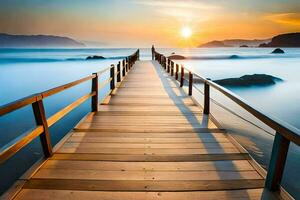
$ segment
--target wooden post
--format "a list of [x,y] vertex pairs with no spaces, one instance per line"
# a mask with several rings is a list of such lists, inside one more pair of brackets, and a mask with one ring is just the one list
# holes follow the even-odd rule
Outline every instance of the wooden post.
[[164,68],[166,71],[168,66],[169,60],[166,56],[166,61],[164,67]]
[[113,65],[111,65],[110,73],[111,83],[110,81],[110,85],[111,93],[115,88],[115,66]]
[[271,191],[275,191],[279,190],[279,188],[282,177],[284,170],[285,165],[288,151],[289,147],[290,141],[280,134],[280,133],[276,132],[273,144],[271,158],[265,184],[265,187]]
[[52,156],[53,152],[52,151],[51,139],[50,138],[49,129],[47,121],[44,107],[42,99],[41,99],[36,102],[33,103],[32,106],[35,118],[36,124],[38,125],[42,125],[44,129],[44,131],[40,136],[40,138],[43,150],[45,157],[49,157]]
[[126,63],[125,59],[123,59],[122,64],[122,74],[123,72],[122,77],[124,77],[126,73],[126,66],[125,61]]
[[126,57],[125,68],[127,74],[128,71],[128,57]]
[[91,108],[92,112],[97,112],[98,110],[98,84],[99,86],[98,81],[98,74],[96,73],[94,73],[92,74],[96,76],[92,79],[92,92],[95,92],[95,94],[96,95],[92,96],[91,101]]
[[178,79],[179,65],[177,63],[176,65],[175,78],[177,81]]
[[184,83],[184,68],[185,67],[181,66],[181,74],[180,83],[180,87],[183,87]]
[[120,61],[117,65],[117,82],[121,82],[121,64]]
[[193,75],[189,70],[189,84],[188,95],[191,96],[192,94],[193,80]]
[[173,61],[169,60],[169,62],[167,72],[170,73],[171,66],[171,62]]
[[205,81],[204,86],[204,112],[203,110],[204,114],[209,114],[210,112],[210,88],[209,83],[208,85]]
[[174,74],[174,64],[176,63],[172,62],[171,67],[171,76],[175,75]]

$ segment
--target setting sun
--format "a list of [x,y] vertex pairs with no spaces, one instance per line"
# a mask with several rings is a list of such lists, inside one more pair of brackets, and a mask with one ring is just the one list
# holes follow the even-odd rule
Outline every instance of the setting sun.
[[187,38],[186,39],[191,37],[192,33],[192,31],[190,27],[185,26],[185,28],[184,26],[181,30],[181,35],[183,38]]

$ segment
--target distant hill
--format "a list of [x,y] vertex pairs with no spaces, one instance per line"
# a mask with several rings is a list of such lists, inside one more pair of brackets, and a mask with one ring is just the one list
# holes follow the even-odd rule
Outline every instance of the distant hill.
[[210,41],[212,42],[205,43],[197,47],[230,47],[232,46],[226,45],[221,41]]
[[78,42],[73,39],[66,37],[55,36],[49,35],[13,35],[2,33],[0,33],[0,48],[22,47],[82,47],[86,46],[82,43]]
[[293,33],[283,34],[276,36],[272,38],[271,42],[267,43],[263,43],[258,46],[263,47],[300,47],[300,32],[296,33]]
[[242,46],[255,47],[259,46],[262,43],[266,43],[271,41],[271,39],[260,40],[256,39],[252,40],[240,39],[230,39],[226,40],[218,41],[213,41],[206,43],[203,44],[197,47],[238,47]]

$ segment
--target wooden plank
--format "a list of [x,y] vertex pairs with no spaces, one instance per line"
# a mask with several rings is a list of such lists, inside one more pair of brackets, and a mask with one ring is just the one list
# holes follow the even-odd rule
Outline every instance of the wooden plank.
[[165,155],[174,154],[179,154],[177,155],[184,154],[182,155],[189,154],[201,155],[206,154],[218,154],[235,153],[239,153],[239,151],[235,148],[220,148],[202,149],[198,148],[184,149],[180,148],[174,149],[164,149],[160,148],[154,149],[147,149],[143,148],[139,149],[125,148],[85,148],[77,147],[71,148],[73,147],[66,147],[64,146],[57,151],[60,153],[92,153],[113,154],[132,154],[134,155],[139,154],[146,155],[167,154]]
[[144,180],[140,181],[134,180],[75,180],[53,179],[30,179],[24,186],[25,189],[45,189],[68,190],[76,190],[99,191],[195,191],[199,190],[206,191],[220,190],[239,189],[245,189],[262,188],[264,185],[264,180],[244,180],[246,179],[238,180],[220,180],[188,181],[181,180],[179,181],[160,181]]
[[79,132],[74,131],[73,136],[90,137],[102,137],[100,138],[107,137],[111,137],[118,138],[122,137],[131,138],[157,138],[157,140],[159,140],[163,138],[167,138],[168,140],[182,138],[188,138],[186,139],[192,138],[209,139],[222,138],[226,138],[225,134],[221,132],[209,133],[209,132],[193,133],[189,132],[177,133],[173,133],[167,132],[163,133],[159,132],[153,133],[144,133],[138,132],[134,133],[126,132],[102,132],[98,131],[92,132],[83,132],[79,130],[76,130]]
[[183,123],[179,124],[177,123],[173,123],[171,129],[169,123],[154,123],[148,124],[150,123],[145,122],[145,124],[141,123],[131,124],[121,123],[117,124],[115,123],[82,123],[76,128],[83,129],[126,129],[145,130],[149,129],[158,130],[162,129],[163,130],[168,130],[172,131],[172,129],[186,129],[187,132],[190,129],[197,129],[207,127],[212,128],[216,128],[216,126],[211,122],[210,121],[207,125],[205,124],[194,123],[194,124]]
[[266,197],[267,193],[263,195],[263,189],[232,190],[218,191],[203,191],[181,192],[136,192],[102,191],[94,191],[54,190],[25,189],[19,194],[17,200],[23,199],[26,200],[39,200],[42,196],[44,200],[61,199],[67,199],[71,196],[73,200],[86,199],[94,200],[98,199],[113,200],[131,200],[135,199],[154,200],[180,200],[184,199],[193,200],[199,200],[199,198],[207,200],[215,200],[217,196],[218,200],[241,200],[245,199],[252,200],[261,200],[262,196]]
[[180,154],[158,155],[147,155],[113,154],[104,154],[90,153],[92,154],[84,153],[56,153],[49,159],[56,160],[72,160],[95,161],[95,160],[102,161],[116,161],[125,162],[123,161],[130,162],[175,162],[198,161],[207,161],[230,160],[241,160],[250,159],[250,156],[246,153],[238,153],[216,154],[204,154],[200,156],[196,154]]
[[212,143],[204,143],[200,142],[192,143],[173,143],[169,144],[163,143],[157,144],[153,143],[147,144],[125,143],[97,143],[93,142],[91,143],[87,142],[83,143],[70,142],[66,142],[63,146],[63,148],[126,148],[131,149],[147,148],[154,149],[158,148],[169,149],[191,149],[195,148],[202,149],[227,148],[235,148],[235,147],[232,143],[228,142],[220,143],[216,142]]
[[162,112],[158,111],[121,111],[105,111],[101,110],[94,115],[99,116],[138,116],[184,116],[193,115],[191,116],[198,115],[202,115],[201,109],[200,111],[191,111],[193,112],[185,111],[180,111],[182,112],[174,111],[166,111]]
[[253,171],[254,169],[250,163],[246,160],[213,161],[193,162],[123,162],[99,161],[82,161],[60,160],[49,160],[43,165],[43,169],[63,169],[70,170],[68,169],[77,170],[94,170],[117,171]]
[[194,171],[138,171],[116,171],[92,170],[86,169],[82,170],[76,169],[75,170],[71,169],[66,170],[64,169],[41,169],[34,175],[33,179],[62,179],[85,180],[156,180],[154,181],[163,180],[191,180],[189,181],[198,180],[228,180],[263,179],[256,171]]
[[219,138],[195,138],[197,137],[191,138],[153,138],[149,137],[145,138],[141,137],[140,138],[136,137],[103,137],[83,136],[76,136],[74,135],[68,139],[68,142],[72,142],[91,143],[137,143],[150,144],[154,143],[155,144],[171,144],[176,143],[174,144],[181,143],[186,143],[184,144],[191,143],[201,142],[206,143],[217,143],[215,142],[222,143],[229,142],[228,138],[223,137]]
[[195,128],[177,127],[176,129],[168,127],[162,127],[158,128],[154,127],[150,127],[146,128],[147,127],[141,128],[137,126],[133,127],[122,127],[106,128],[102,127],[92,128],[75,128],[74,131],[83,132],[114,132],[133,133],[187,133],[185,132],[192,133],[204,133],[215,132],[224,133],[224,130],[220,129],[212,128],[199,128],[201,127]]
[[99,105],[99,110],[104,111],[160,111],[158,112],[167,111],[171,111],[186,112],[190,112],[190,111],[194,112],[201,111],[201,110],[202,109],[197,106],[183,106],[179,107],[169,106],[141,106],[117,105],[113,106],[109,105],[101,105],[100,107]]

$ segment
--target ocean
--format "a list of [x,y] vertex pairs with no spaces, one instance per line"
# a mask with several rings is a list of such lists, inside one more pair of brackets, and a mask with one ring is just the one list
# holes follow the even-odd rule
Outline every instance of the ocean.
[[[191,49],[156,49],[160,52],[169,55],[174,52],[187,57],[187,59],[176,61],[198,74],[213,80],[243,76],[247,74],[269,74],[280,78],[284,81],[271,86],[257,87],[232,87],[228,89],[240,96],[252,105],[267,114],[273,116],[300,129],[300,119],[298,115],[300,111],[300,74],[300,49],[292,48],[283,48],[286,54],[271,54],[272,48],[193,48]],[[95,49],[0,49],[0,106],[23,97],[55,87],[79,79],[116,63],[124,57],[133,53],[136,49]],[[213,116],[219,120],[221,125],[229,131],[251,154],[264,168],[268,167],[274,132],[268,127],[257,120],[227,98],[212,89],[212,100],[211,111]],[[39,138],[23,149],[5,163],[0,165],[0,192],[4,191],[27,169],[42,156]],[[28,129],[34,127],[34,120],[31,106],[26,107],[0,118],[0,143],[2,147]],[[296,180],[300,179],[299,167],[300,163],[300,148],[292,144],[289,153],[282,184],[296,199],[300,197],[300,184]],[[44,101],[47,116],[51,115],[83,95],[89,92],[92,84],[88,82],[48,98]],[[80,119],[90,111],[90,102],[87,101],[50,129],[52,143],[56,144]],[[198,84],[199,92],[195,90],[194,93],[200,103],[204,100],[201,91],[203,91],[203,85]],[[141,59],[151,59],[150,49],[141,49]],[[84,60],[89,55],[100,55],[108,58],[103,60]],[[107,78],[109,74],[105,74],[102,80]],[[104,95],[107,88],[101,93]]]

